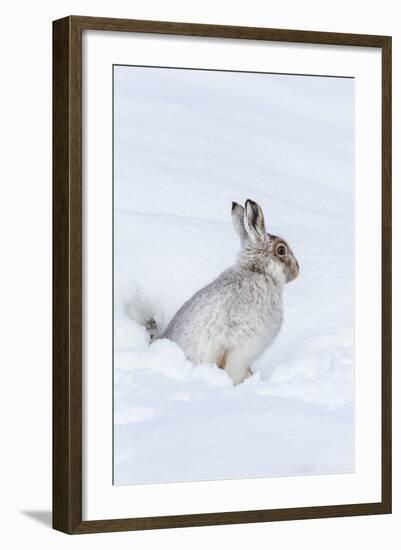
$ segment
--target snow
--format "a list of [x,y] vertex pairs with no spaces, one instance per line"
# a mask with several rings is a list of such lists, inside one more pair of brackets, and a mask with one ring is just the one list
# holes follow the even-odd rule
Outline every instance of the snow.
[[[127,67],[115,67],[114,272],[114,484],[342,473],[354,470],[354,101],[353,79]],[[157,340],[151,344],[143,323],[151,313],[162,329],[185,300],[234,262],[240,246],[230,222],[231,200],[243,203],[247,197],[256,200],[264,209],[268,231],[286,238],[300,263],[300,277],[285,287],[284,325],[276,341],[252,367],[255,374],[244,383],[234,387],[229,377],[215,365],[192,365],[173,341]]]

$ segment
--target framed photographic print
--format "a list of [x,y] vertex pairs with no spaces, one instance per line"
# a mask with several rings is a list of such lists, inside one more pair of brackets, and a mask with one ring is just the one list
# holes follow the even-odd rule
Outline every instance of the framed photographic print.
[[97,18],[71,16],[53,23],[54,357],[53,368],[53,527],[69,534],[391,513],[391,37],[383,36]]

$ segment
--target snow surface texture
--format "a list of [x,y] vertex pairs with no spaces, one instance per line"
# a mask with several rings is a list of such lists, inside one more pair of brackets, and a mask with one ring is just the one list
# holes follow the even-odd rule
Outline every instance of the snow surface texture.
[[[115,260],[114,397],[114,483],[119,484],[338,473],[354,471],[354,350],[353,345],[354,301],[354,83],[352,79],[131,67],[114,67],[115,162],[114,197]],[[156,340],[151,346],[143,324],[147,314],[154,315],[163,330],[180,305],[234,262],[240,245],[231,223],[231,200],[243,203],[248,197],[257,201],[265,211],[267,231],[286,238],[300,263],[300,277],[284,289],[284,325],[275,343],[251,366],[255,374],[235,388],[227,375],[215,365],[194,365],[186,360],[180,347],[168,340]]]

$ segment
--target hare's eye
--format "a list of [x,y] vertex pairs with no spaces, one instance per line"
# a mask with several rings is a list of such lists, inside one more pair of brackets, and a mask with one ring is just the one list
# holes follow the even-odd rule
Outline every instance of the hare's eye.
[[286,247],[283,245],[279,245],[277,249],[277,254],[280,256],[284,256],[286,253]]

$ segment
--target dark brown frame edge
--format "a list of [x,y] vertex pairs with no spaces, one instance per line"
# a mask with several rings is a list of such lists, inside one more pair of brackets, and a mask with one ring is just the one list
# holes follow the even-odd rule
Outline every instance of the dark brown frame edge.
[[[53,528],[71,534],[229,524],[391,513],[391,253],[391,37],[384,36],[243,27],[70,16],[53,22]],[[380,48],[382,52],[382,498],[380,502],[285,509],[261,510],[187,515],[82,521],[82,299],[81,134],[82,113],[81,104],[81,34],[84,29],[243,39],[372,47]]]

